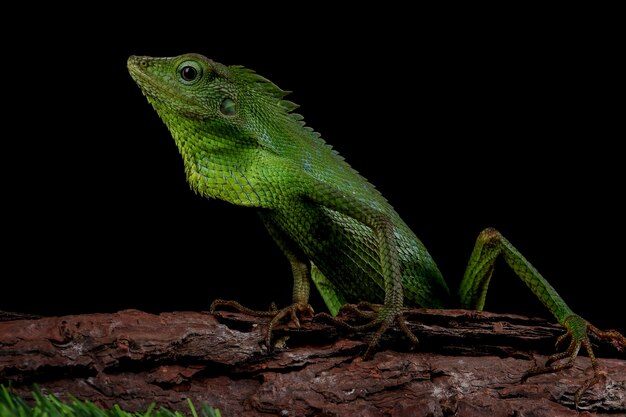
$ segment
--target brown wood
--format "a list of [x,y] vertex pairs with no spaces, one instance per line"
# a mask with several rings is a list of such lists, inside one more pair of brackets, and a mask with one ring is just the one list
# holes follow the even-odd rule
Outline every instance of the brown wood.
[[[107,407],[116,403],[126,410],[144,410],[152,403],[186,411],[185,399],[190,398],[197,404],[203,401],[220,409],[225,416],[575,416],[574,392],[591,373],[588,357],[577,357],[574,368],[555,374],[534,377],[524,384],[518,382],[525,370],[554,353],[554,342],[563,329],[542,319],[462,310],[413,310],[406,316],[422,345],[413,349],[399,331],[389,332],[382,340],[380,350],[368,362],[358,356],[366,347],[364,335],[352,335],[325,323],[304,319],[300,330],[287,326],[276,331],[276,339],[283,348],[269,355],[262,342],[267,320],[229,312],[221,312],[216,315],[198,312],[178,312],[155,315],[135,310],[127,310],[112,314],[90,314],[73,316],[17,319],[0,322],[0,381],[10,382],[18,393],[27,396],[33,385],[62,396],[68,393]],[[595,353],[611,355],[614,359],[600,359],[603,380],[585,394],[578,410],[588,410],[585,415],[626,415],[626,356],[603,346]]]

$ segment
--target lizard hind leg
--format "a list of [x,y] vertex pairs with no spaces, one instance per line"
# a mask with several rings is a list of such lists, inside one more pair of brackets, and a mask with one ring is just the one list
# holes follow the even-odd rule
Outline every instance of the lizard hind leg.
[[569,369],[574,365],[574,361],[581,347],[584,347],[591,362],[593,371],[593,376],[585,381],[578,389],[575,394],[575,404],[579,404],[583,394],[592,386],[601,380],[599,366],[591,345],[588,334],[593,336],[598,339],[612,343],[619,350],[626,348],[626,338],[615,330],[603,331],[592,325],[576,314],[567,318],[567,332],[558,338],[556,343],[557,347],[565,340],[569,338],[570,342],[567,350],[550,356],[544,366],[533,367],[525,372],[521,379],[523,383],[530,377],[543,374],[556,372],[565,369]]
[[547,281],[521,254],[517,249],[496,230],[490,227],[480,233],[470,259],[463,279],[459,289],[459,296],[463,308],[482,310],[484,305],[488,286],[492,275],[496,259],[501,256],[517,275],[549,310],[566,330],[566,333],[557,340],[557,347],[565,340],[569,338],[570,343],[565,351],[552,355],[543,367],[535,367],[528,370],[522,377],[522,382],[530,377],[541,374],[557,372],[572,367],[581,347],[584,347],[591,361],[594,376],[584,382],[574,395],[577,405],[586,390],[593,385],[600,381],[599,367],[591,346],[588,335],[592,335],[601,340],[610,342],[619,350],[626,348],[626,338],[615,330],[601,331],[573,312],[552,286]]

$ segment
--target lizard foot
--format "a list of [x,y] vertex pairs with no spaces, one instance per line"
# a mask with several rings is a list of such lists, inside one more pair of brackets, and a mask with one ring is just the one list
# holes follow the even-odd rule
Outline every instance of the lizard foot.
[[309,316],[314,316],[314,310],[310,304],[295,303],[282,309],[278,310],[273,303],[268,311],[261,311],[253,310],[243,306],[239,303],[235,301],[217,299],[210,305],[210,312],[214,313],[217,307],[225,306],[233,308],[242,313],[257,317],[271,317],[265,337],[265,343],[269,350],[271,351],[273,347],[272,342],[272,335],[274,327],[284,318],[289,316],[296,327],[300,328],[300,322],[298,318],[298,313],[305,313]]
[[210,308],[210,314],[214,314],[218,307],[230,307],[242,313],[250,315],[256,317],[270,317],[276,314],[277,309],[274,303],[270,304],[270,309],[267,311],[261,311],[253,310],[244,306],[237,302],[232,300],[228,300],[216,299],[211,303]]
[[567,350],[553,355],[549,357],[544,366],[538,367],[534,367],[525,372],[521,379],[522,384],[530,377],[542,374],[557,372],[572,367],[581,347],[584,347],[591,361],[593,372],[593,377],[586,380],[575,393],[575,403],[578,407],[583,394],[592,386],[599,382],[601,378],[598,364],[591,345],[588,335],[592,335],[598,339],[608,341],[616,347],[620,351],[626,347],[626,338],[615,330],[603,331],[592,325],[578,315],[572,315],[565,319],[564,324],[566,332],[557,339],[556,345],[557,349],[568,337],[571,340]]
[[315,316],[316,319],[320,318],[353,332],[357,332],[367,330],[378,327],[376,331],[370,336],[367,349],[364,356],[367,359],[371,358],[382,335],[396,322],[400,329],[409,339],[414,346],[419,344],[417,337],[411,332],[403,316],[402,308],[384,306],[384,305],[362,302],[356,305],[354,304],[346,304],[342,309],[343,312],[350,312],[355,314],[360,318],[364,318],[370,320],[369,322],[361,325],[353,325],[348,323],[344,320],[333,316],[327,313],[320,313]]

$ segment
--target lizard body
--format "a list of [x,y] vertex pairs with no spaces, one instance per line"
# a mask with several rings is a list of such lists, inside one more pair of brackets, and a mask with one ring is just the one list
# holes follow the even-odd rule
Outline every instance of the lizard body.
[[[353,308],[372,322],[358,328],[378,327],[370,342],[370,348],[375,346],[381,334],[396,322],[413,342],[417,341],[407,328],[402,315],[402,306],[441,308],[451,305],[452,298],[443,277],[425,247],[382,195],[302,121],[302,116],[292,112],[298,105],[283,99],[287,93],[254,72],[239,66],[224,66],[195,53],[170,58],[132,57],[127,61],[130,74],[169,129],[183,158],[186,174],[191,188],[201,195],[255,208],[266,227],[291,264],[294,278],[293,304],[279,311],[262,313],[273,317],[268,330],[268,345],[273,324],[289,315],[297,321],[296,312],[308,309],[309,282],[313,281],[333,316],[344,303],[365,301],[379,305],[369,311]],[[460,304],[465,308],[482,309],[496,259],[501,256],[567,330],[571,342],[566,352],[554,355],[545,366],[529,370],[525,377],[570,367],[581,346],[585,347],[592,359],[594,378],[583,385],[577,396],[598,379],[597,367],[587,335],[588,331],[621,347],[626,347],[626,339],[616,331],[600,331],[575,314],[539,272],[497,231],[490,228],[480,233],[458,293]],[[218,300],[217,305],[234,305],[244,311],[250,311],[235,303]]]

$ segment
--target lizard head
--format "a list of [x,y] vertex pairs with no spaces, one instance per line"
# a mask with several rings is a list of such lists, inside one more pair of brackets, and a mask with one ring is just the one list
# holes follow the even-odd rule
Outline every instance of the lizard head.
[[[290,112],[298,106],[282,98],[288,93],[254,72],[240,66],[225,66],[198,54],[186,54],[177,57],[163,58],[131,56],[126,63],[130,74],[166,125],[173,137],[184,162],[187,179],[192,189],[201,194],[244,205],[258,205],[268,203],[269,199],[260,197],[264,192],[266,197],[273,187],[266,179],[265,168],[277,169],[284,164],[292,169],[296,162],[304,159],[296,156],[297,151],[314,155],[322,162],[326,154],[335,157],[315,132],[305,127],[301,116]],[[306,167],[313,167],[313,162],[306,160]],[[280,168],[284,179],[287,169]]]
[[[144,94],[168,127],[180,148],[190,137],[190,130],[201,130],[201,138],[205,143],[211,137],[220,139],[221,146],[236,145],[263,145],[263,132],[270,128],[269,124],[275,124],[281,120],[292,119],[286,114],[298,106],[282,99],[288,92],[282,90],[268,80],[241,66],[225,66],[198,54],[187,54],[169,58],[157,58],[141,56],[130,56],[127,64],[129,72]],[[201,144],[195,143],[194,148]]]

